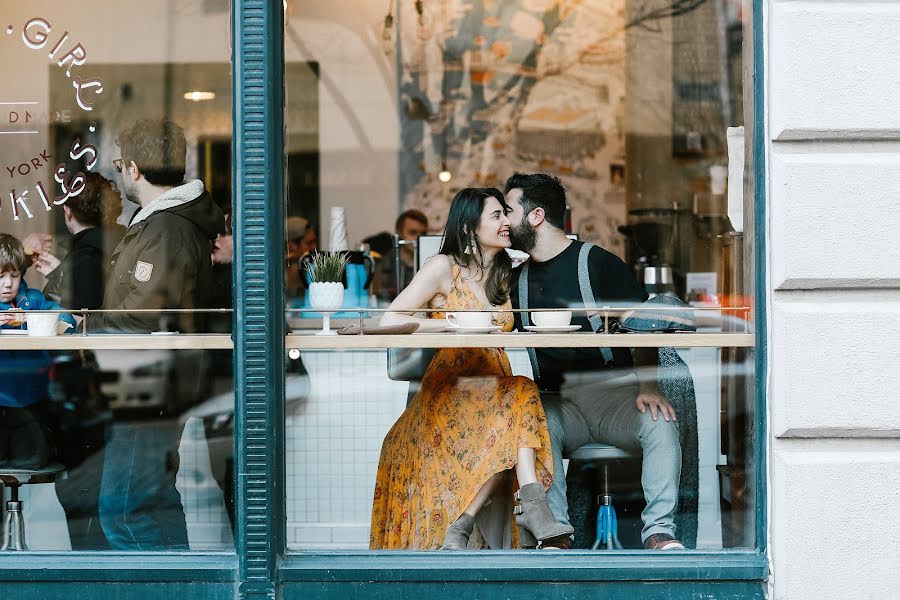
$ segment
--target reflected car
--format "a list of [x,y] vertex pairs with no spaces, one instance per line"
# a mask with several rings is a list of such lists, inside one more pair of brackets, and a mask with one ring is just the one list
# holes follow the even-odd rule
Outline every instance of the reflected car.
[[115,411],[133,409],[161,411],[171,415],[176,415],[201,400],[209,363],[203,350],[149,350],[127,351],[99,350],[95,352],[103,394],[110,398],[110,408]]

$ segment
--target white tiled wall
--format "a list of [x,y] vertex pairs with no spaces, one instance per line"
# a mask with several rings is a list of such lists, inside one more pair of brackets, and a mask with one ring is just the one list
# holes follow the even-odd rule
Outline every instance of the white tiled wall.
[[370,515],[374,482],[382,439],[406,406],[408,383],[391,381],[388,376],[385,350],[344,352],[332,351],[304,351],[301,358],[310,374],[308,396],[303,400],[289,401],[286,429],[287,542],[291,548],[337,547],[344,548],[364,548],[368,546]]

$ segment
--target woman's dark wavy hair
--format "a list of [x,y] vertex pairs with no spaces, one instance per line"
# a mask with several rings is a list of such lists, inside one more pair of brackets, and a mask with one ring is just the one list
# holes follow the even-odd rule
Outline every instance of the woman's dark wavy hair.
[[[507,206],[501,192],[494,188],[466,188],[459,191],[452,200],[444,233],[440,253],[448,256],[458,264],[471,269],[486,270],[487,274],[485,285],[487,299],[495,306],[504,304],[509,296],[509,277],[511,270],[511,259],[506,251],[499,251],[489,265],[484,265],[484,254],[476,233],[487,198],[492,197],[497,199],[506,211]],[[471,252],[465,252],[468,247]]]

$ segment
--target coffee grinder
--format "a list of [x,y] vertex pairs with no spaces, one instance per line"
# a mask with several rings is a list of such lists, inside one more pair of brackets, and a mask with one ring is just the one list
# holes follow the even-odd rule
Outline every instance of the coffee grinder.
[[670,209],[662,208],[635,209],[628,212],[627,225],[620,227],[619,231],[629,239],[628,256],[638,282],[642,283],[650,296],[665,293],[676,293],[676,284],[673,266],[677,261],[676,250],[677,246],[679,215],[676,206]]

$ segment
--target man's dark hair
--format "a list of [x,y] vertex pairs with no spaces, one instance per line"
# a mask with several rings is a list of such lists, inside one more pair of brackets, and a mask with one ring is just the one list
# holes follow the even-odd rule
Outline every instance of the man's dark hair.
[[536,208],[543,208],[547,222],[558,229],[564,229],[565,225],[566,199],[565,190],[559,178],[545,173],[524,174],[514,173],[505,183],[505,193],[517,188],[522,190],[521,203],[526,215]]
[[120,132],[116,141],[121,148],[122,158],[127,166],[132,160],[148,182],[154,185],[177,186],[184,182],[186,158],[186,142],[183,129],[177,124],[167,119],[143,119],[137,121],[130,127]]
[[[113,183],[97,173],[89,172],[85,174],[85,186],[82,193],[68,199],[66,205],[71,211],[77,222],[86,227],[98,227],[105,223],[109,224],[114,223],[121,213],[121,199]],[[108,212],[114,212],[114,215],[107,215]],[[111,216],[111,220],[107,219]]]
[[427,217],[423,212],[415,209],[408,209],[399,215],[395,223],[395,233],[402,233],[402,229],[406,220],[411,219],[420,223],[427,229],[429,225]]

